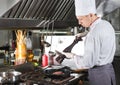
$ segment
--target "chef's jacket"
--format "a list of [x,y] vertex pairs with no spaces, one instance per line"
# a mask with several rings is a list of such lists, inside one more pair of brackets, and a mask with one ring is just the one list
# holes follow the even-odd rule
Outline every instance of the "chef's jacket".
[[90,27],[90,30],[86,37],[84,47],[84,54],[82,55],[75,55],[73,59],[74,59],[76,66],[80,69],[86,69],[91,68],[95,66],[100,66],[105,65],[111,63],[112,63],[114,56],[116,48],[115,37],[115,32],[113,28],[110,23],[106,21],[101,19],[100,17],[99,19],[98,19],[93,23],[92,24]]

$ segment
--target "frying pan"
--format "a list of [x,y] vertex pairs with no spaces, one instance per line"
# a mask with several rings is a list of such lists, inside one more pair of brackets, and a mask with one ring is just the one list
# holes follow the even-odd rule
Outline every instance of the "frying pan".
[[[52,66],[54,67],[49,67],[44,69],[44,72],[46,76],[54,79],[66,78],[70,76],[71,71],[68,67],[64,66],[54,66],[56,67]],[[60,74],[53,74],[57,72],[60,72]]]

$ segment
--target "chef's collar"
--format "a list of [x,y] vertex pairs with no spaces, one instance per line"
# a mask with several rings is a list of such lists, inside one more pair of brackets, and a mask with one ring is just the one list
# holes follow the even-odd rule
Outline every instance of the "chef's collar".
[[93,22],[90,27],[90,31],[94,29],[97,23],[99,23],[101,20],[101,18],[99,18]]

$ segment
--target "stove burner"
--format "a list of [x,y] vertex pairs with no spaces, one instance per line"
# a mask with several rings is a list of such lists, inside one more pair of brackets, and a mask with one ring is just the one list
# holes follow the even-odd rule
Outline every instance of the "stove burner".
[[20,77],[21,80],[27,84],[25,85],[31,85],[35,84],[42,85],[59,85],[57,84],[62,85],[64,84],[64,83],[69,81],[70,80],[74,78],[73,76],[70,76],[66,78],[54,79],[50,78],[46,76],[42,73],[38,71],[39,72],[30,72],[22,74]]
[[52,82],[56,84],[61,84],[65,83],[74,78],[74,76],[70,76],[70,77],[64,79],[58,80],[60,79],[53,79]]
[[43,74],[40,72],[30,72],[28,73],[22,74],[20,77],[20,78],[22,81],[31,80],[40,80],[44,79],[44,74]]

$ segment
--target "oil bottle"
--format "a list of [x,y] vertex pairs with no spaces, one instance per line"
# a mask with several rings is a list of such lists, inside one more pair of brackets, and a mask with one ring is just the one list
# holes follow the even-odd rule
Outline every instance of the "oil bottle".
[[32,51],[33,50],[27,50],[27,60],[28,62],[32,62],[34,57],[34,55]]

